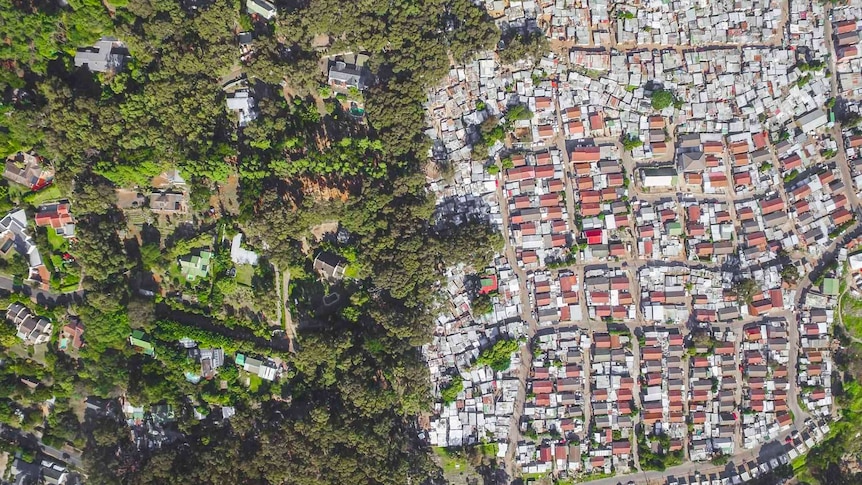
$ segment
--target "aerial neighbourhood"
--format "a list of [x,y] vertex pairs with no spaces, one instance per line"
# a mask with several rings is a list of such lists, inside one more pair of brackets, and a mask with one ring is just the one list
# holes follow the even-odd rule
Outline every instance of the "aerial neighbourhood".
[[547,39],[529,61],[505,59],[506,48],[452,68],[443,83],[429,91],[427,106],[432,157],[453,161],[455,176],[429,181],[449,220],[482,219],[504,233],[505,247],[489,267],[455,269],[449,279],[450,304],[438,316],[433,341],[423,347],[438,400],[428,424],[432,446],[489,448],[525,478],[563,483],[602,479],[604,483],[739,483],[759,478],[773,484],[792,475],[791,463],[828,436],[837,411],[836,324],[840,322],[842,299],[858,296],[862,260],[857,228],[860,189],[859,74],[859,7],[805,3],[628,4],[591,0],[570,5],[534,2],[485,2],[488,13],[498,24],[519,26]]
[[616,0],[422,0],[379,2],[255,0],[83,0],[48,3],[0,1],[0,378],[0,484],[333,484],[738,485],[856,483],[862,471],[862,222],[862,4],[861,0],[623,2]]

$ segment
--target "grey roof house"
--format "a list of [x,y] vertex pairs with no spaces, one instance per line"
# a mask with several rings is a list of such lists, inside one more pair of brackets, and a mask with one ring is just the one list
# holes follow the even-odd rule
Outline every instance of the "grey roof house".
[[330,68],[328,78],[328,82],[333,88],[346,90],[352,87],[363,91],[367,86],[366,77],[364,70],[356,65],[349,65],[342,61],[336,61]]
[[35,191],[45,187],[53,182],[55,172],[53,167],[47,163],[40,157],[31,153],[20,152],[7,157],[3,174],[3,177],[10,181],[27,187]]
[[26,345],[35,345],[47,342],[50,338],[52,329],[52,325],[50,321],[42,317],[39,317],[33,314],[30,309],[18,303],[13,303],[7,308],[6,315],[6,319],[17,327],[17,336],[23,340]]
[[74,60],[76,67],[85,67],[93,72],[100,72],[117,71],[121,69],[130,58],[128,51],[122,42],[115,38],[111,37],[103,37],[92,47],[79,48],[76,54]]
[[689,152],[686,152],[679,154],[679,167],[684,172],[703,172],[706,168],[706,158],[704,153],[699,151],[693,151]]
[[154,192],[150,194],[149,201],[150,208],[154,213],[175,214],[186,213],[188,210],[185,194],[168,192]]
[[326,279],[331,281],[343,279],[346,267],[345,262],[341,257],[333,253],[322,251],[315,258],[313,265],[314,269]]
[[800,128],[804,133],[808,133],[812,132],[828,123],[827,113],[822,109],[815,109],[798,118],[796,121]]

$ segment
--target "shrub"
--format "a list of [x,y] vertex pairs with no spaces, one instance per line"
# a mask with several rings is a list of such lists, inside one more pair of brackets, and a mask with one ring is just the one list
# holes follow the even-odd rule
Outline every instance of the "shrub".
[[441,394],[442,400],[444,404],[448,404],[455,401],[459,393],[463,391],[463,380],[460,376],[456,376],[447,386],[442,389]]
[[662,89],[660,89],[653,92],[651,98],[651,102],[652,108],[658,111],[662,110],[670,106],[674,103],[674,98],[673,94],[669,91]]
[[504,339],[496,342],[493,346],[486,349],[481,353],[477,359],[477,364],[487,365],[496,371],[505,371],[511,366],[511,354],[518,350],[519,344],[517,340]]

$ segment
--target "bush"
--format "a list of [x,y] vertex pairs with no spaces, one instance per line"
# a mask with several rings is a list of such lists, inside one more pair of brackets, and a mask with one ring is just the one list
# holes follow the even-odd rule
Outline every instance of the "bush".
[[447,386],[442,389],[441,394],[442,400],[444,404],[448,404],[454,402],[457,398],[458,394],[463,391],[463,380],[460,376],[456,376]]
[[472,311],[474,315],[478,316],[487,314],[493,312],[493,305],[490,296],[486,294],[482,294],[474,298],[471,304]]
[[511,121],[522,120],[529,120],[533,118],[533,114],[527,106],[521,104],[517,104],[508,109],[506,113],[506,118]]
[[483,365],[487,365],[496,371],[505,371],[511,366],[511,354],[517,351],[519,347],[519,341],[505,339],[498,341],[491,347],[484,350],[477,359],[477,363]]
[[653,92],[651,98],[651,104],[652,108],[658,111],[662,110],[670,106],[674,103],[674,98],[673,94],[669,91],[662,89],[660,89]]
[[623,146],[625,150],[630,151],[643,145],[643,141],[637,136],[633,134],[628,134],[623,140]]

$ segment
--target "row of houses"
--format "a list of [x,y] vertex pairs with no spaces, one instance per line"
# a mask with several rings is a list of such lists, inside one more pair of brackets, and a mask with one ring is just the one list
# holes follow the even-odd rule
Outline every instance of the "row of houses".
[[708,460],[718,455],[734,455],[739,444],[737,437],[738,430],[739,396],[741,387],[737,347],[738,335],[731,330],[712,327],[697,333],[699,337],[692,342],[694,353],[688,361],[689,387],[689,413],[691,424],[691,431],[689,437],[689,456],[692,461],[701,461]]
[[563,476],[577,476],[584,468],[583,458],[589,453],[589,443],[585,439],[587,433],[584,406],[590,404],[586,400],[586,376],[584,366],[584,352],[589,350],[589,338],[578,327],[559,327],[541,330],[534,338],[532,367],[527,386],[528,390],[521,425],[524,430],[537,435],[535,440],[528,439],[518,444],[517,460],[524,473],[556,473]]
[[743,330],[743,338],[739,348],[744,388],[742,396],[742,436],[744,448],[750,449],[776,438],[780,432],[789,428],[793,423],[788,400],[789,382],[789,357],[788,322],[782,319],[769,319],[746,325]]

